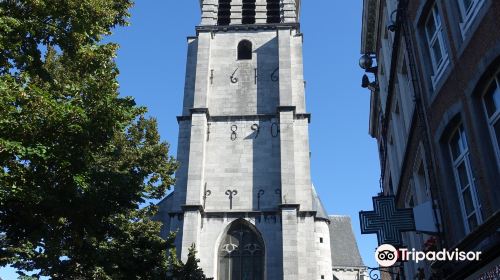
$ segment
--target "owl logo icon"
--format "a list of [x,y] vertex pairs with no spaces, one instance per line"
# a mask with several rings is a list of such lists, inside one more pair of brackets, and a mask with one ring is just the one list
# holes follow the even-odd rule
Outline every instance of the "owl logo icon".
[[398,252],[396,248],[391,245],[387,244],[382,244],[384,245],[379,246],[376,251],[375,254],[375,258],[378,264],[383,267],[388,267],[393,265],[397,262],[398,258]]

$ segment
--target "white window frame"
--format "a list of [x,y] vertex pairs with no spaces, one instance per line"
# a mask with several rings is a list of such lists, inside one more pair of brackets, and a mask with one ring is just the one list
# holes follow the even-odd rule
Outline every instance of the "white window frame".
[[[452,165],[457,191],[457,196],[458,194],[466,235],[476,228],[472,228],[468,220],[472,215],[476,215],[477,225],[478,226],[482,223],[481,206],[479,201],[475,184],[475,178],[473,175],[467,139],[463,125],[461,123],[450,135],[448,143],[448,148]],[[463,197],[463,194],[469,188],[474,209],[468,216]],[[458,168],[462,163],[465,165],[469,185],[464,187],[461,184]],[[455,159],[451,146],[454,136],[459,132],[459,141],[460,155]]]
[[472,0],[472,2],[469,8],[465,7],[465,5],[464,0],[457,0],[458,2],[459,11],[461,16],[460,29],[461,29],[462,37],[465,38],[469,30],[483,5],[485,1],[483,0]]
[[407,133],[406,126],[404,118],[404,114],[400,98],[396,97],[394,101],[392,116],[393,134],[395,136],[395,148],[397,151],[397,160],[398,166],[401,166],[405,156],[405,152],[407,140]]
[[389,162],[390,178],[391,176],[392,182],[392,188],[391,190],[394,194],[397,193],[399,180],[400,178],[400,165],[397,146],[395,137],[392,129],[391,128],[388,137],[389,141],[389,145],[387,145],[387,156],[386,163]]
[[406,51],[403,51],[401,54],[399,62],[398,61],[399,67],[398,76],[399,86],[401,98],[401,107],[403,112],[403,116],[406,130],[405,133],[409,135],[409,130],[411,127],[411,123],[414,111],[414,104],[415,104],[413,99],[414,95],[413,86],[413,81],[412,79]]
[[495,129],[494,128],[494,124],[495,124],[500,121],[500,108],[495,112],[494,112],[492,116],[489,116],[485,100],[485,96],[488,92],[488,91],[490,87],[494,82],[496,85],[496,91],[500,91],[500,73],[497,73],[497,74],[491,83],[490,83],[482,97],[482,101],[483,107],[488,124],[488,126],[492,143],[495,151],[498,167],[500,170],[500,147],[498,144],[498,140],[500,137],[500,135],[496,135]]
[[[432,84],[434,88],[443,74],[445,70],[449,63],[449,58],[447,50],[445,45],[445,41],[443,29],[443,24],[442,20],[441,15],[436,4],[434,4],[424,24],[424,31],[428,50],[430,54],[431,62],[433,71],[433,75],[431,75]],[[438,43],[441,54],[441,60],[436,62],[436,60],[432,46]],[[435,30],[434,34],[429,34],[427,27],[428,23],[432,19],[434,22]]]
[[[429,201],[431,201],[431,194],[429,181],[427,172],[427,168],[425,162],[424,162],[422,157],[418,158],[418,162],[414,170],[413,174],[415,189],[415,193],[419,201],[419,204]],[[419,170],[423,170],[423,174],[419,174]]]

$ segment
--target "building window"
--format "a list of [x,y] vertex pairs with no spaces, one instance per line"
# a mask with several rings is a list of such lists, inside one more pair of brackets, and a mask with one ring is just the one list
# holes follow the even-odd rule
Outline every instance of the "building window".
[[406,61],[406,57],[403,57],[403,59],[401,65],[401,73],[405,79],[405,81],[407,84],[408,88],[412,87],[411,86],[411,82],[412,82],[409,75],[408,66]]
[[321,279],[325,279],[324,275],[321,275]]
[[432,74],[431,79],[434,87],[435,87],[440,78],[449,62],[448,55],[445,45],[444,33],[442,23],[441,17],[438,10],[437,5],[434,5],[425,23],[425,34],[427,42],[427,46],[430,53],[432,68]]
[[474,178],[472,173],[472,169],[470,161],[468,145],[464,129],[461,124],[454,132],[451,137],[449,143],[449,149],[452,161],[454,175],[461,208],[467,233],[473,230],[481,223],[480,204],[477,196],[477,192],[474,183]]
[[393,185],[392,181],[392,177],[390,173],[389,175],[389,181],[388,185],[389,189],[389,195],[394,195]]
[[256,7],[255,0],[243,0],[242,11],[242,24],[253,24],[255,23]]
[[[416,232],[407,232],[403,234],[404,240],[404,245],[409,248],[412,248],[417,249],[419,244],[416,241]],[[413,185],[411,181],[410,181],[408,185],[408,189],[406,194],[405,203],[405,207],[408,208],[414,208],[415,205],[413,191]],[[415,272],[415,268],[414,265],[408,264],[406,267],[406,271],[408,275],[408,279],[414,279]]]
[[323,238],[321,237],[319,239],[321,244],[322,242],[323,244]]
[[278,0],[267,0],[267,23],[279,23],[281,22],[280,9],[280,1]]
[[255,230],[248,225],[246,221],[242,220],[238,220],[231,225],[226,235],[221,242],[219,249],[219,275],[218,279],[222,280],[245,279],[251,279],[260,280],[264,279],[264,244],[262,240]]
[[491,84],[483,97],[483,102],[484,108],[488,122],[490,133],[495,151],[498,164],[500,169],[500,73],[494,80]]
[[420,202],[422,203],[430,200],[431,197],[430,192],[427,176],[425,169],[424,163],[422,160],[419,165],[418,169],[414,174],[416,191],[417,197],[419,197]]
[[401,67],[399,72],[398,79],[400,86],[401,105],[403,113],[403,117],[405,126],[408,130],[411,126],[411,123],[414,110],[414,97],[411,74],[409,70],[409,66],[407,62],[406,53],[401,54],[403,57],[401,63]]
[[230,13],[231,7],[231,0],[219,0],[218,11],[218,20],[217,24],[220,25],[229,25],[231,20],[230,18],[231,16],[231,11]]
[[248,60],[252,59],[252,44],[251,42],[247,40],[242,40],[238,45],[238,60]]
[[483,0],[457,0],[461,18],[460,27],[462,32],[462,36],[465,37],[465,35],[471,26],[479,11],[483,5],[485,1]]
[[[394,109],[393,118],[394,131],[396,135],[396,142],[397,156],[398,164],[401,164],[404,158],[406,142],[407,142],[407,132],[404,119],[401,110],[401,105],[399,100],[396,100]],[[398,85],[395,86],[398,87]]]

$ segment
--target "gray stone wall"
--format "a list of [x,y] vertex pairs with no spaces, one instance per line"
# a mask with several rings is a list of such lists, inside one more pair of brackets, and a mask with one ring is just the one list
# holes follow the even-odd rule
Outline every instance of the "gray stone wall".
[[[314,242],[316,245],[316,261],[318,273],[318,277],[315,279],[322,279],[331,280],[333,279],[332,272],[332,261],[330,241],[330,235],[329,228],[327,222],[322,220],[315,221],[315,238]],[[325,278],[321,278],[322,275]]]
[[[328,229],[324,221],[315,219],[310,171],[308,120],[305,105],[305,85],[303,77],[302,36],[293,25],[271,28],[229,28],[225,30],[206,30],[199,27],[197,36],[188,38],[188,54],[183,109],[179,121],[179,140],[177,156],[180,166],[176,174],[177,181],[174,194],[161,207],[162,220],[167,224],[163,231],[164,236],[170,230],[179,230],[176,241],[181,257],[185,262],[189,246],[196,243],[200,260],[200,264],[207,276],[217,279],[219,245],[230,224],[238,219],[244,219],[255,226],[265,243],[266,264],[265,271],[266,279],[320,279],[321,274],[331,280],[331,260]],[[208,0],[203,2],[202,23],[213,24],[218,1]],[[295,1],[287,0],[283,2],[284,23],[296,21],[297,6]],[[237,46],[243,39],[252,42],[252,60],[238,60]],[[257,23],[262,23],[262,2],[258,0]],[[238,10],[238,1],[234,1],[234,11]],[[325,243],[318,242],[321,235]]]
[[179,164],[179,166],[176,172],[176,178],[175,191],[173,194],[173,201],[171,209],[173,211],[182,211],[180,206],[184,204],[186,199],[187,177],[188,168],[189,164],[189,155],[190,147],[189,147],[191,132],[191,121],[179,121],[179,131],[177,152],[177,156],[176,158]]
[[[291,29],[277,31],[241,31],[209,33],[200,33],[197,39],[189,39],[185,97],[183,114],[187,118],[180,122],[180,133],[178,157],[182,167],[178,171],[174,209],[179,210],[182,204],[206,205],[209,210],[229,210],[229,200],[225,192],[230,189],[239,192],[233,198],[233,210],[275,209],[280,202],[301,204],[301,210],[312,210],[308,131],[308,119],[295,117],[295,113],[305,113],[305,105],[302,54],[302,37]],[[237,60],[237,45],[242,40],[249,40],[253,47],[252,60]],[[190,106],[197,108],[208,108],[209,115],[197,114],[190,117]],[[277,115],[278,106],[292,106],[295,110]],[[204,186],[212,193],[203,201]],[[265,192],[257,198],[260,190]],[[279,199],[280,193],[284,199]]]
[[[216,33],[211,41],[210,65],[211,75],[211,80],[208,94],[210,114],[214,116],[223,115],[275,114],[278,103],[278,82],[272,80],[271,76],[278,67],[278,49],[275,31],[253,31]],[[237,60],[237,46],[241,40],[251,41],[253,50],[251,60]],[[231,75],[233,77],[235,82],[231,82]]]
[[[210,129],[210,139],[207,143],[207,154],[205,162],[205,178],[207,188],[212,193],[206,200],[206,211],[230,211],[230,197],[224,193],[228,190],[236,190],[237,194],[233,198],[233,210],[277,210],[277,206],[281,203],[279,192],[281,184],[280,179],[280,163],[279,138],[271,136],[271,129],[273,124],[277,125],[277,118],[273,118],[265,120],[257,120],[245,121],[241,120],[231,121],[211,122]],[[251,129],[257,125],[259,131]],[[235,129],[234,135],[231,128]]]

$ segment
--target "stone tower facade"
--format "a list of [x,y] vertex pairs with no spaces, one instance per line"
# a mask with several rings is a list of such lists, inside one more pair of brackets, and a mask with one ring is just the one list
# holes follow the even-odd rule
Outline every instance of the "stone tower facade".
[[182,115],[178,117],[179,135],[177,158],[180,163],[174,192],[161,202],[159,215],[165,224],[163,233],[178,231],[176,242],[179,255],[185,261],[190,245],[196,244],[200,264],[207,276],[220,280],[239,279],[333,279],[329,224],[330,220],[323,208],[311,182],[308,128],[310,117],[306,110],[302,55],[303,38],[299,26],[300,0],[201,0],[202,13],[201,25],[196,28],[196,36],[188,38],[188,52],[184,98]]

